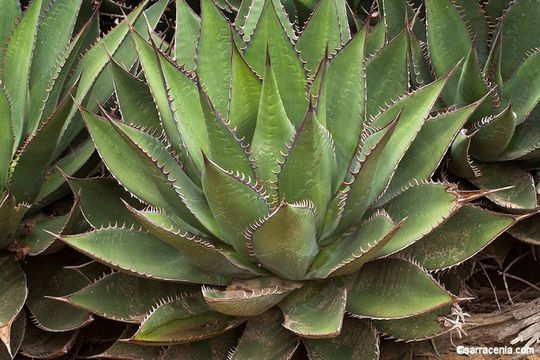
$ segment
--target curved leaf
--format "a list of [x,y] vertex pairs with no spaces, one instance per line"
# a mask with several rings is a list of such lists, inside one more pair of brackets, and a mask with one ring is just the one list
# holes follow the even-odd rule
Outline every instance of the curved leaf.
[[246,233],[247,240],[252,253],[264,267],[281,277],[292,280],[303,279],[308,268],[318,252],[316,237],[316,221],[314,210],[309,203],[293,204],[282,202],[270,215],[252,225]]
[[19,264],[13,261],[10,256],[1,255],[0,259],[0,339],[11,351],[11,333],[17,317],[24,305],[27,297],[27,284],[26,277]]
[[187,282],[223,285],[227,283],[227,279],[218,275],[209,275],[192,266],[186,258],[173,247],[157,239],[149,233],[121,228],[107,228],[78,235],[68,236],[56,236],[70,246],[92,258],[107,265],[138,276],[176,282]]
[[449,305],[454,301],[454,297],[449,293],[426,272],[415,264],[399,258],[389,258],[371,262],[365,265],[358,274],[349,289],[347,303],[347,311],[358,316],[380,319],[397,319],[419,315]]

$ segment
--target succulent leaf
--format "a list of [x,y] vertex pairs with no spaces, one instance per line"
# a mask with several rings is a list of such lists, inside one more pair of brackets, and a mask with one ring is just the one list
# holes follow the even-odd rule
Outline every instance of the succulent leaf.
[[217,275],[209,275],[192,266],[184,255],[171,246],[159,240],[147,232],[112,227],[98,230],[78,235],[57,235],[58,238],[70,246],[98,261],[131,274],[138,276],[160,280],[179,282],[187,282],[223,285],[228,282],[225,277]]
[[[69,352],[76,343],[77,333],[76,331],[59,332],[52,332],[41,330],[36,326],[28,325],[25,333],[25,337],[21,345],[21,354],[31,358],[55,358],[63,356],[69,353]],[[39,342],[35,340],[39,338]]]
[[0,340],[4,345],[0,344],[0,356],[2,356],[2,359],[10,360],[14,358],[18,352],[24,339],[27,324],[26,319],[26,311],[22,308],[18,315],[13,321],[9,327],[0,326],[0,328],[3,332],[2,336],[0,336]]
[[130,341],[134,343],[161,345],[202,340],[218,335],[239,325],[246,319],[229,316],[212,311],[200,296],[188,296],[174,299],[159,306],[147,316],[136,333],[131,337]]
[[2,120],[0,123],[0,193],[2,196],[7,183],[9,168],[12,159],[14,144],[14,137],[12,125],[12,117],[11,102],[4,87],[0,85],[0,117]]
[[[347,302],[347,311],[354,315],[379,319],[399,319],[424,314],[430,311],[452,304],[454,297],[449,293],[426,272],[415,264],[400,258],[387,258],[368,263],[362,268],[349,288]],[[414,292],[409,291],[414,288]]]
[[56,300],[45,297],[48,296],[62,296],[88,285],[88,280],[82,274],[70,269],[64,269],[58,258],[54,258],[46,256],[32,258],[25,268],[29,289],[27,305],[37,326],[46,331],[59,332],[75,330],[84,326],[93,320],[92,315],[85,311],[78,309]]
[[114,83],[116,96],[121,114],[123,118],[133,122],[134,125],[150,130],[157,129],[160,125],[159,116],[155,108],[151,93],[147,85],[143,82],[132,75],[125,69],[115,61],[111,59],[109,66]]
[[268,310],[278,303],[292,292],[301,287],[301,283],[286,281],[273,277],[260,277],[247,280],[235,280],[224,290],[215,289],[203,287],[202,293],[207,304],[214,310],[224,314],[235,316],[256,316],[260,315]]
[[0,339],[5,345],[10,353],[11,351],[11,333],[14,332],[17,322],[16,318],[21,311],[25,303],[27,296],[27,283],[25,274],[21,269],[18,263],[14,262],[10,256],[1,255],[0,260],[0,335]]
[[539,231],[540,225],[539,218],[540,220],[540,215],[536,214],[531,217],[527,219],[521,221],[515,225],[510,228],[508,232],[515,238],[526,243],[536,245],[540,245],[540,240]]
[[13,30],[20,15],[21,10],[18,1],[14,0],[10,0],[4,1],[0,4],[0,13],[2,13],[2,20],[0,23],[0,43],[3,49],[5,42],[9,37]]
[[250,149],[251,156],[256,166],[256,172],[259,179],[261,179],[263,188],[270,194],[275,197],[275,185],[279,168],[278,162],[286,151],[286,145],[295,133],[294,128],[287,116],[285,109],[282,102],[275,77],[270,63],[268,63],[265,72],[262,87],[259,106],[253,138]]
[[460,264],[480,251],[501,234],[517,222],[515,218],[509,215],[489,211],[473,206],[465,205],[458,210],[455,215],[450,218],[438,228],[400,253],[416,261],[428,270],[434,270],[443,269]]
[[284,315],[284,319],[283,326],[291,331],[304,338],[331,338],[340,335],[347,299],[347,290],[342,281],[337,280],[332,282],[325,281],[308,283],[287,297],[279,305]]
[[175,58],[179,65],[184,66],[186,70],[193,70],[196,66],[195,61],[197,49],[197,44],[199,36],[200,20],[199,16],[188,6],[185,0],[176,0],[176,20],[177,28],[175,34]]
[[409,87],[409,78],[407,69],[408,41],[406,30],[396,36],[396,37],[369,59],[366,70],[367,76],[367,96],[368,100],[367,107],[367,112],[368,116],[374,116],[379,112],[381,106],[386,107],[386,103],[390,103],[406,92]]
[[105,276],[75,292],[64,296],[58,299],[76,307],[113,320],[132,323],[140,323],[153,306],[164,299],[177,297],[183,294],[195,293],[199,287],[190,284],[182,285],[157,281],[133,276],[119,272],[114,272]]
[[23,137],[25,130],[25,114],[28,98],[28,89],[30,76],[32,56],[34,50],[37,32],[40,19],[40,13],[43,0],[37,0],[32,2],[22,16],[20,21],[11,36],[5,51],[5,55],[2,60],[1,73],[2,81],[11,99],[12,109],[12,124],[14,135],[14,149],[18,147]]
[[318,221],[317,233],[321,231],[322,224],[322,218],[326,212],[326,207],[332,196],[332,181],[330,176],[335,162],[334,150],[325,128],[320,124],[315,114],[314,109],[310,107],[303,122],[299,128],[288,146],[289,150],[280,169],[277,182],[280,198],[285,198],[290,202],[298,202],[306,199],[311,201],[314,205]]
[[[316,240],[316,216],[312,205],[307,201],[297,204],[289,204],[282,200],[280,205],[267,217],[252,224],[246,232],[246,237],[253,254],[262,265],[284,279],[296,280],[302,279],[318,251],[318,246]],[[294,233],[294,241],[290,240],[290,235]]]
[[306,72],[294,46],[286,32],[284,27],[280,21],[278,14],[282,12],[281,5],[275,5],[273,0],[264,0],[264,4],[254,32],[247,46],[244,54],[247,61],[261,78],[265,70],[266,59],[265,55],[268,49],[273,69],[286,112],[292,123],[297,127],[301,122],[307,107],[305,94],[307,85]]
[[374,327],[369,324],[366,320],[360,320],[344,317],[341,334],[337,337],[329,339],[302,339],[311,360],[334,360],[347,359],[370,360],[377,360],[379,357],[379,347],[377,333]]
[[268,205],[263,195],[256,186],[250,183],[251,178],[246,178],[243,174],[238,176],[221,168],[209,160],[206,162],[205,169],[202,176],[203,190],[208,201],[211,210],[224,235],[224,241],[231,245],[238,252],[241,257],[245,258],[249,258],[247,243],[243,233],[248,226],[257,220],[267,215],[270,210]]
[[20,222],[29,208],[29,204],[22,203],[18,204],[13,196],[7,193],[0,203],[0,249],[10,244],[16,234]]
[[[456,8],[450,0],[425,0],[426,10],[427,34],[430,57],[436,76],[442,76],[453,67],[462,59],[466,57],[472,46],[472,42],[469,31],[463,19]],[[449,79],[449,83],[443,93],[443,97],[446,102],[450,104],[454,101],[459,78],[457,74]],[[452,41],[447,41],[448,34],[452,34]]]
[[236,348],[231,356],[231,360],[247,360],[255,358],[263,360],[279,360],[288,359],[292,356],[299,344],[299,338],[286,329],[281,325],[283,316],[279,310],[274,308],[256,317],[251,318],[247,321],[246,328]]

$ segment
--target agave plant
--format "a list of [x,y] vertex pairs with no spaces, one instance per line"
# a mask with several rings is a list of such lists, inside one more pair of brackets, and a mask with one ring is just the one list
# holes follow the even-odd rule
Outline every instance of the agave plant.
[[[21,268],[21,261],[26,255],[53,254],[62,246],[42,230],[62,232],[80,231],[82,220],[76,206],[70,211],[61,209],[66,205],[55,205],[56,201],[68,193],[60,168],[65,174],[84,176],[93,172],[98,163],[92,143],[83,132],[83,124],[73,100],[97,109],[96,101],[103,104],[114,91],[110,73],[106,69],[108,58],[105,48],[114,56],[129,66],[135,62],[136,54],[127,38],[129,31],[127,21],[99,39],[99,15],[92,13],[91,3],[82,0],[32,1],[23,13],[17,0],[8,0],[0,2],[0,41],[3,46],[0,65],[0,338],[5,345],[0,345],[0,358],[11,357],[16,354],[23,340],[25,321],[23,307],[26,303],[34,323],[43,331],[62,332],[65,343],[72,343],[77,329],[92,320],[91,314],[45,299],[43,295],[66,294],[88,283],[88,279],[75,272],[63,269],[62,257],[45,257],[41,260],[30,260],[24,265],[27,275]],[[148,24],[155,26],[167,2],[162,1],[144,11],[147,20],[142,18],[146,2],[132,12],[127,19],[143,30]],[[46,355],[45,347],[33,346],[31,341],[22,347],[27,356]]]
[[[495,213],[470,204],[491,191],[459,189],[455,184],[430,179],[461,128],[487,97],[452,110],[431,111],[454,71],[411,92],[409,77],[409,34],[404,30],[380,48],[377,33],[367,24],[358,30],[348,24],[341,0],[321,0],[300,32],[294,29],[279,1],[253,1],[246,16],[232,25],[211,0],[201,0],[201,19],[182,0],[176,1],[177,31],[172,59],[132,28],[132,37],[146,81],[142,82],[119,63],[110,61],[122,121],[101,108],[101,116],[81,107],[80,112],[105,166],[114,178],[70,179],[71,188],[80,195],[80,209],[94,229],[77,235],[55,234],[61,241],[92,258],[117,270],[72,294],[55,298],[105,318],[138,325],[135,330],[100,356],[115,357],[156,350],[145,346],[179,344],[165,349],[164,358],[217,359],[241,359],[290,359],[302,341],[311,359],[378,359],[378,333],[401,339],[424,339],[452,328],[459,298],[445,289],[434,277],[434,272],[453,267],[474,255],[524,216]],[[240,324],[246,324],[238,342]]]
[[[539,31],[535,25],[540,14],[540,2],[533,0],[499,1],[424,0],[423,4],[425,12],[425,21],[418,15],[416,28],[419,36],[411,35],[411,47],[417,56],[412,59],[417,82],[429,80],[433,76],[442,76],[460,60],[465,59],[458,72],[452,77],[442,95],[444,104],[463,106],[486,96],[490,99],[481,104],[453,143],[449,168],[451,173],[467,180],[471,185],[486,189],[509,187],[509,189],[488,195],[489,200],[506,211],[519,213],[535,211],[538,206],[538,181],[531,173],[539,168],[539,128],[540,72]],[[511,234],[519,239],[538,245],[538,216],[534,216],[511,230]],[[405,7],[396,6],[399,1],[383,0],[384,16],[396,28],[404,27]]]

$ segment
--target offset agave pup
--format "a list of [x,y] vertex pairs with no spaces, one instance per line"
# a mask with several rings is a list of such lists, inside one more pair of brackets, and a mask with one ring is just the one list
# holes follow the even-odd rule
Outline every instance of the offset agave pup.
[[[105,43],[111,54],[126,64],[134,64],[137,55],[127,39],[129,32],[127,21],[112,30],[104,38],[99,38],[99,18],[93,11],[91,3],[83,0],[31,1],[23,13],[17,0],[1,0],[0,5],[0,42],[3,48],[0,59],[0,341],[0,359],[12,358],[21,349],[26,356],[47,356],[68,351],[74,343],[78,329],[92,321],[92,314],[43,297],[46,295],[64,295],[88,284],[89,280],[78,272],[64,269],[65,260],[58,252],[63,245],[42,230],[66,233],[80,231],[84,222],[76,205],[71,212],[53,204],[69,192],[59,168],[66,174],[84,176],[95,171],[99,159],[95,156],[93,143],[82,133],[83,125],[73,99],[96,108],[94,101],[105,102],[114,91],[109,72],[103,71],[108,64],[108,57],[103,47]],[[145,10],[149,24],[156,24],[165,8],[166,0]],[[147,20],[140,21],[146,2],[129,15],[129,20],[142,29],[147,28]],[[25,303],[35,326],[26,327]],[[26,258],[27,255],[51,255],[37,258]]]
[[[540,106],[540,31],[536,25],[540,12],[540,2],[536,0],[524,0],[508,1],[424,0],[425,20],[418,16],[411,39],[411,45],[414,54],[412,64],[417,82],[429,81],[434,76],[442,76],[460,60],[464,59],[462,66],[449,81],[442,95],[442,101],[448,105],[456,104],[462,106],[488,96],[471,117],[465,128],[458,135],[451,148],[451,160],[448,169],[451,174],[464,178],[473,186],[486,189],[511,187],[487,196],[495,206],[507,212],[521,213],[534,212],[538,209],[538,177],[534,175],[540,167]],[[540,217],[536,215],[512,228],[509,232],[516,238],[536,245],[540,245],[539,226]],[[396,6],[399,1],[381,0],[385,20],[396,31],[404,27],[405,7]],[[409,16],[414,15],[414,9],[409,8]]]
[[[164,358],[217,359],[242,359],[290,359],[302,341],[311,359],[377,359],[379,332],[401,339],[423,339],[451,329],[444,317],[454,316],[458,297],[448,292],[430,273],[455,266],[474,255],[521,217],[490,212],[469,203],[487,192],[459,190],[454,184],[429,180],[461,127],[484,99],[451,111],[431,112],[452,72],[411,92],[408,69],[409,34],[404,31],[379,49],[367,25],[359,29],[349,28],[343,0],[321,0],[300,33],[296,32],[278,1],[255,2],[231,24],[211,0],[201,1],[201,19],[181,0],[177,4],[177,37],[172,60],[132,29],[132,35],[146,81],[146,85],[113,61],[111,67],[123,122],[102,111],[103,118],[81,108],[81,113],[100,156],[115,179],[70,180],[73,188],[81,195],[81,210],[95,230],[77,235],[56,235],[65,243],[117,271],[60,300],[106,318],[139,325],[126,342],[119,342],[100,356],[112,357],[143,349],[136,346],[182,344],[166,348]],[[240,325],[246,323],[238,342]]]

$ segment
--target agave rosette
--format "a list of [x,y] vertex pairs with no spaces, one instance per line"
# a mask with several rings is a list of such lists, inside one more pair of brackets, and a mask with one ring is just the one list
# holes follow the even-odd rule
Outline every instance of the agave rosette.
[[[63,295],[89,283],[89,279],[74,271],[66,270],[61,256],[50,255],[58,252],[63,245],[43,230],[66,233],[82,231],[84,222],[76,205],[69,212],[69,206],[52,206],[69,192],[62,174],[85,176],[97,169],[99,159],[94,153],[93,143],[83,131],[83,124],[74,102],[80,102],[97,110],[97,103],[103,103],[115,92],[108,71],[108,57],[104,47],[114,56],[128,65],[135,62],[136,54],[127,38],[130,34],[127,21],[100,38],[99,19],[90,2],[80,0],[32,1],[23,12],[17,0],[7,0],[0,3],[0,43],[3,48],[0,59],[0,338],[0,358],[12,358],[22,346],[22,352],[29,356],[46,356],[69,351],[74,342],[76,330],[92,321],[91,314],[43,297],[45,295]],[[138,28],[146,28],[148,23],[155,25],[167,5],[165,0],[151,7],[145,2],[127,17]],[[25,303],[34,326],[26,326]],[[24,258],[28,255],[48,255],[42,259]],[[26,327],[30,338],[23,341]],[[48,339],[42,343],[34,342],[41,337]],[[141,21],[143,10],[148,20]],[[55,344],[49,348],[44,343]]]
[[[223,358],[230,351],[231,359],[290,359],[302,341],[312,359],[374,359],[378,357],[378,332],[406,340],[427,338],[450,329],[443,317],[450,316],[458,298],[443,287],[430,273],[456,266],[475,254],[522,217],[484,210],[469,203],[489,192],[461,190],[454,184],[429,180],[455,137],[484,99],[448,111],[431,111],[453,72],[413,91],[409,79],[408,32],[402,31],[380,48],[374,45],[374,32],[349,26],[343,0],[321,0],[300,32],[295,30],[278,1],[253,1],[232,25],[211,0],[201,1],[201,19],[181,0],[177,4],[177,35],[171,58],[133,29],[132,36],[146,82],[142,82],[119,63],[110,62],[122,121],[102,109],[101,117],[81,107],[81,113],[100,156],[114,178],[70,179],[74,192],[80,194],[80,209],[94,230],[76,235],[57,235],[60,240],[92,258],[119,270],[60,300],[109,319],[138,324],[137,330],[122,342],[109,349],[109,354],[143,350],[137,346],[179,344],[165,350],[170,358]],[[246,322],[238,343],[238,327]]]
[[[536,23],[540,13],[540,2],[532,0],[500,1],[424,0],[410,35],[411,51],[417,55],[412,57],[412,65],[417,83],[421,83],[444,74],[462,58],[463,62],[442,93],[442,102],[448,105],[463,106],[487,96],[487,100],[482,103],[453,143],[451,149],[451,161],[447,170],[452,174],[465,179],[473,186],[486,189],[508,188],[487,196],[496,207],[507,212],[520,213],[535,212],[538,207],[538,178],[534,173],[540,166],[539,115],[540,85],[540,34]],[[510,232],[516,238],[536,245],[540,244],[538,233],[539,216],[535,215],[512,228]],[[397,1],[383,0],[384,18],[396,29],[405,28],[405,7],[396,6]],[[415,10],[409,6],[409,16],[413,17]]]

